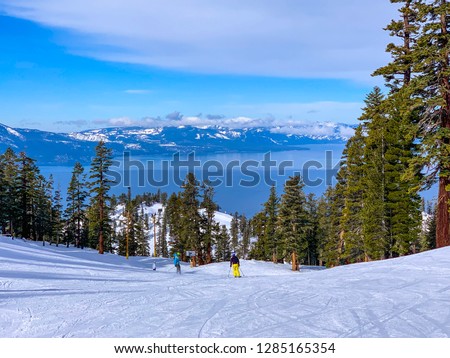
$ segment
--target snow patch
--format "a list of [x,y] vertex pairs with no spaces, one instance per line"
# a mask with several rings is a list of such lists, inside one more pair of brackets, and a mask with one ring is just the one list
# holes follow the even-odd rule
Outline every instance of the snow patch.
[[[363,263],[322,270],[316,267],[302,267],[300,272],[291,272],[289,265],[241,260],[242,279],[231,278],[228,262],[192,268],[186,263],[182,263],[182,275],[176,275],[171,258],[134,257],[126,258],[110,254],[99,255],[95,250],[50,245],[0,236],[0,314],[2,318],[0,337],[22,338],[65,337],[184,337],[201,337],[320,338],[386,337],[411,338],[450,337],[450,283],[450,247],[442,248],[415,255],[377,262]],[[157,268],[155,272],[151,269],[154,262]]]
[[69,136],[71,138],[83,141],[94,142],[99,142],[101,141],[106,142],[110,142],[108,138],[105,134],[101,133],[98,132],[100,131],[91,131],[93,132],[77,133],[70,133]]
[[8,133],[17,137],[21,139],[22,140],[26,139],[20,134],[20,133],[13,129],[9,127],[5,127]]

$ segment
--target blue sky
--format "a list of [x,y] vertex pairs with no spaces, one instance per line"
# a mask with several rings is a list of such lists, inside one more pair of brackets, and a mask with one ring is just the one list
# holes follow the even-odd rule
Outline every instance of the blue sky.
[[225,119],[251,118],[254,124],[329,121],[355,123],[365,96],[380,80],[371,78],[370,73],[389,59],[383,50],[389,38],[382,29],[397,12],[388,0],[343,0],[338,2],[330,0],[246,0],[207,0],[108,0],[65,2],[52,0],[0,0],[0,123],[15,127],[24,127],[63,132],[115,125],[153,125],[171,123],[189,118],[208,123],[219,123]]

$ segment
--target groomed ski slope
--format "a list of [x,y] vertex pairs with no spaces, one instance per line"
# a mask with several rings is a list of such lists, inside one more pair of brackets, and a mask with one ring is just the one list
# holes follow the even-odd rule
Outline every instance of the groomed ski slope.
[[[450,247],[406,257],[384,261],[352,265],[325,270],[306,269],[302,272],[291,272],[287,265],[250,261],[242,261],[243,279],[228,278],[229,268],[227,262],[195,268],[183,267],[181,277],[174,272],[171,260],[133,257],[129,259],[108,254],[99,256],[95,251],[49,246],[0,236],[0,337],[450,337]],[[157,263],[157,271],[150,270],[154,259]]]

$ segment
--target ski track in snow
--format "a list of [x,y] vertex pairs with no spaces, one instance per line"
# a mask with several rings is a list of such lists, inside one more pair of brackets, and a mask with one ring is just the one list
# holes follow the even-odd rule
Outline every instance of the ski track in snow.
[[[109,254],[99,255],[94,251],[52,246],[0,237],[0,337],[284,337],[450,337],[450,247],[408,257],[323,270],[303,267],[301,272],[291,272],[288,265],[276,265],[269,263],[242,260],[243,278],[230,278],[228,262],[193,268],[183,264],[181,275],[176,275],[171,259],[132,257],[128,259]],[[153,261],[157,263],[157,271],[151,271]]]

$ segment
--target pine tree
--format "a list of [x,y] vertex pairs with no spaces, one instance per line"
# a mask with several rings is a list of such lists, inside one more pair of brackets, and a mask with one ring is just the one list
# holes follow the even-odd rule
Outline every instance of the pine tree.
[[436,248],[436,209],[437,211],[436,205],[434,205],[429,208],[427,212],[429,216],[429,220],[425,223],[424,238],[422,245],[422,251]]
[[239,225],[240,231],[242,238],[239,254],[243,259],[247,259],[249,254],[250,246],[251,226],[245,215],[242,215],[240,219]]
[[0,225],[4,233],[8,232],[12,235],[19,235],[28,239],[41,240],[45,246],[45,240],[51,237],[52,233],[52,212],[51,208],[52,192],[52,176],[48,182],[40,173],[39,169],[36,165],[34,160],[28,157],[24,151],[17,156],[9,147],[4,154],[0,156],[0,182],[1,186],[0,193]]
[[[216,248],[215,252],[216,260],[220,262],[229,260],[231,256],[230,243],[230,239],[228,231],[225,225],[220,226],[220,230],[218,226],[215,230],[213,231],[217,233],[215,240],[216,244]],[[217,223],[215,225],[219,226]]]
[[0,230],[1,235],[6,233],[7,220],[7,213],[6,206],[7,198],[6,189],[6,185],[4,169],[4,155],[1,155],[0,158],[0,224],[1,232]]
[[362,123],[357,129],[354,137],[348,142],[345,161],[346,189],[344,193],[345,200],[342,222],[344,253],[343,257],[348,262],[356,262],[405,255],[412,251],[413,243],[419,240],[420,213],[419,208],[420,201],[416,188],[419,179],[418,175],[407,177],[406,172],[415,154],[414,138],[410,131],[414,112],[406,110],[408,99],[403,97],[404,92],[394,92],[385,100],[379,88],[375,88],[367,97],[363,114],[360,118]]
[[[43,234],[50,243],[50,244],[54,241],[56,233],[55,232],[55,220],[58,220],[55,216],[54,208],[55,204],[55,194],[60,187],[58,183],[57,189],[54,188],[54,181],[52,173],[47,180],[48,181],[44,181],[44,188],[45,192],[42,197],[45,198],[45,203],[44,207],[46,212],[44,216],[45,216],[46,220],[42,220],[40,225],[43,225],[42,232]],[[63,227],[62,218],[61,214],[59,218],[61,225],[60,231],[61,230],[60,234],[62,234],[62,225]],[[60,208],[62,210],[62,204]],[[61,194],[59,191],[59,196]]]
[[36,179],[36,187],[35,198],[32,204],[32,229],[33,235],[37,240],[42,241],[44,247],[45,245],[45,239],[51,240],[53,236],[53,213],[52,209],[53,191],[53,178],[51,174],[48,181],[41,175],[39,174]]
[[412,253],[414,245],[419,241],[421,228],[421,200],[418,192],[421,175],[418,169],[413,175],[409,168],[416,155],[417,147],[414,136],[411,132],[416,113],[410,111],[407,107],[411,101],[403,96],[403,91],[391,96],[386,102],[390,120],[387,124],[387,148],[385,152],[386,166],[385,176],[386,188],[386,209],[388,213],[389,235],[389,245],[386,251],[386,257],[393,257],[405,255]]
[[280,241],[278,230],[278,221],[279,199],[276,193],[276,188],[271,186],[269,198],[263,205],[264,209],[253,218],[252,221],[253,228],[257,241],[251,255],[253,257],[260,260],[271,260],[276,263],[279,259],[283,259],[283,251],[282,244]]
[[18,171],[16,179],[17,184],[16,184],[19,201],[19,234],[24,238],[37,240],[35,229],[35,211],[33,206],[35,203],[37,196],[37,190],[39,171],[34,160],[26,156],[25,152],[21,152],[17,159],[18,167]]
[[181,223],[180,230],[181,228],[180,236],[182,245],[183,253],[186,249],[196,251],[196,256],[198,259],[198,264],[201,265],[204,263],[203,250],[203,246],[201,231],[200,227],[201,223],[201,217],[199,213],[199,184],[193,173],[188,173],[182,187],[183,190],[180,195],[181,209]]
[[264,205],[264,210],[266,218],[265,223],[265,227],[264,234],[265,240],[264,255],[265,259],[271,259],[275,264],[278,260],[278,256],[282,256],[282,252],[279,247],[279,239],[277,229],[278,214],[279,204],[279,199],[277,195],[275,186],[272,186],[270,192],[268,200]]
[[180,196],[175,193],[172,193],[168,200],[167,205],[165,209],[165,214],[167,221],[169,232],[169,243],[172,249],[172,252],[183,252],[185,248],[185,242],[183,242],[181,235],[182,222],[181,217],[181,201]]
[[436,220],[436,248],[450,245],[450,210],[449,206],[450,200],[450,63],[449,55],[450,51],[450,38],[449,29],[450,3],[445,0],[433,0],[427,3],[421,2],[417,3],[418,15],[423,24],[417,38],[417,47],[415,51],[415,62],[418,75],[412,80],[412,84],[423,101],[423,110],[421,114],[419,137],[421,141],[421,152],[422,156],[418,157],[422,164],[429,169],[429,173],[426,177],[428,183],[432,183],[437,175],[439,183]]
[[0,212],[2,213],[0,217],[1,221],[0,224],[2,227],[2,234],[10,233],[13,237],[18,234],[19,224],[18,220],[19,216],[19,207],[18,194],[19,184],[17,180],[18,174],[17,160],[18,160],[17,156],[11,148],[8,148],[3,155],[0,156],[0,174],[2,179],[1,181]]
[[140,214],[138,216],[136,222],[136,245],[137,243],[136,254],[139,256],[149,256],[150,254],[150,249],[149,244],[145,230],[146,224],[145,220],[145,216],[143,206],[141,206]]
[[266,260],[266,253],[265,251],[267,247],[265,231],[266,221],[266,216],[263,210],[254,216],[250,221],[251,230],[252,234],[256,239],[256,241],[251,249],[249,254],[250,258],[260,260]]
[[[388,211],[388,202],[387,183],[391,183],[394,186],[398,185],[400,179],[395,177],[396,181],[390,182],[389,173],[386,153],[390,146],[396,144],[389,141],[389,129],[388,125],[390,121],[389,115],[385,112],[383,104],[384,97],[379,87],[375,87],[373,91],[366,98],[364,111],[359,120],[363,122],[361,126],[365,134],[363,145],[363,160],[360,164],[363,177],[361,182],[362,188],[361,212],[360,213],[362,233],[361,234],[361,241],[363,244],[363,256],[360,256],[358,261],[378,260],[384,258],[386,254],[392,247],[391,239],[389,238],[390,226],[389,222],[391,214]],[[393,158],[394,163],[397,158]]]
[[61,190],[59,184],[55,192],[53,199],[52,212],[52,236],[51,240],[55,242],[56,246],[58,247],[62,237],[64,224],[62,218],[62,207],[63,209],[61,194]]
[[362,233],[363,220],[361,215],[363,207],[363,195],[365,187],[364,178],[364,139],[360,125],[356,130],[354,135],[347,143],[342,164],[345,169],[344,205],[342,211],[342,217],[340,222],[342,246],[343,250],[339,256],[347,263],[364,261],[365,255],[367,254]]
[[307,256],[307,237],[306,228],[308,225],[307,213],[305,209],[305,205],[306,199],[303,190],[304,184],[299,175],[288,178],[284,186],[284,192],[281,197],[278,225],[279,235],[283,250],[282,253],[283,257],[286,261],[291,262],[291,256],[294,252],[302,262]]
[[421,1],[413,0],[389,0],[393,3],[398,3],[403,4],[399,10],[401,15],[399,20],[392,20],[390,24],[385,29],[390,32],[390,36],[400,39],[401,44],[389,43],[386,49],[392,56],[392,62],[385,66],[375,71],[373,75],[383,75],[388,86],[395,92],[402,88],[409,86],[415,69],[414,62],[414,53],[416,46],[416,38],[419,32],[421,25],[419,18],[417,5]]
[[319,237],[319,260],[328,267],[333,267],[342,264],[343,262],[345,244],[344,240],[343,213],[346,202],[345,194],[347,186],[347,173],[348,169],[346,164],[348,153],[348,147],[352,142],[348,141],[344,150],[341,161],[341,165],[336,177],[337,181],[335,188],[330,187],[326,190],[323,199],[319,204],[319,222],[320,226]]
[[329,186],[323,196],[319,198],[317,206],[318,223],[317,244],[317,248],[319,263],[319,267],[328,262],[335,261],[335,259],[329,258],[329,256],[333,257],[337,251],[336,249],[329,250],[328,245],[329,241],[333,241],[335,236],[333,232],[332,219],[331,204],[333,188]]
[[[420,144],[420,153],[409,161],[409,179],[414,181],[420,168],[426,168],[427,175],[422,179],[422,186],[426,188],[432,185],[437,177],[439,182],[436,243],[438,247],[450,245],[449,217],[450,181],[450,94],[449,62],[450,44],[449,25],[448,21],[450,6],[447,0],[439,0],[421,1],[417,0],[403,1],[398,0],[392,2],[404,4],[400,10],[402,14],[402,23],[394,21],[391,35],[402,38],[403,46],[387,46],[393,59],[391,63],[375,72],[391,78],[397,75],[403,76],[403,84],[394,83],[394,88],[400,92],[405,102],[402,107],[418,112],[418,121],[411,115],[412,122],[417,125],[410,131]],[[400,252],[406,251],[406,245],[401,245],[396,248]]]
[[420,13],[423,2],[414,0],[391,0],[392,3],[402,3],[399,11],[401,15],[398,21],[393,20],[387,28],[391,36],[400,39],[400,44],[396,45],[392,43],[387,46],[387,51],[392,55],[392,62],[376,71],[374,75],[383,75],[391,91],[387,99],[376,108],[382,115],[368,123],[368,137],[379,137],[382,132],[385,143],[382,150],[383,158],[383,165],[385,208],[385,222],[384,226],[388,235],[385,257],[391,257],[410,253],[415,242],[419,239],[420,225],[421,219],[420,215],[418,190],[421,177],[417,162],[423,161],[417,154],[417,124],[419,120],[419,110],[422,104],[419,93],[424,93],[417,85],[417,79],[421,71],[418,61],[423,61],[418,56],[421,47],[417,41],[423,28],[424,18]]
[[158,240],[158,255],[162,257],[168,257],[169,254],[168,249],[167,237],[168,231],[168,219],[167,210],[164,210],[161,221]]
[[318,236],[319,224],[318,203],[313,193],[307,194],[305,207],[307,214],[308,219],[308,223],[306,226],[307,253],[306,261],[305,262],[309,265],[317,265],[318,255]]
[[202,201],[201,206],[204,210],[202,216],[202,238],[203,244],[205,248],[205,262],[208,264],[212,262],[212,247],[214,240],[214,216],[217,209],[217,205],[214,201],[214,188],[207,183],[203,183],[202,187],[203,197]]
[[124,235],[123,233],[124,240],[121,244],[119,250],[119,254],[124,255],[127,260],[129,256],[135,256],[136,254],[137,243],[136,242],[136,232],[137,215],[135,202],[131,199],[131,188],[129,187],[125,203],[124,204],[123,216],[124,218]]
[[232,251],[236,252],[239,246],[239,216],[237,212],[236,211],[232,218],[230,225],[231,246]]
[[90,170],[91,188],[91,205],[90,230],[91,246],[97,246],[99,254],[103,254],[105,240],[109,237],[111,230],[109,215],[109,209],[107,204],[109,199],[108,192],[109,192],[111,180],[107,176],[108,170],[112,163],[112,150],[106,147],[105,142],[101,141],[95,148],[96,154],[92,161]]
[[86,240],[86,237],[82,234],[86,231],[82,229],[86,226],[86,210],[87,206],[86,201],[89,194],[87,188],[86,177],[83,166],[78,161],[74,166],[70,183],[67,191],[67,195],[66,199],[67,203],[65,214],[67,222],[68,235],[73,238],[76,248],[83,248]]

